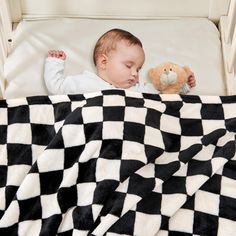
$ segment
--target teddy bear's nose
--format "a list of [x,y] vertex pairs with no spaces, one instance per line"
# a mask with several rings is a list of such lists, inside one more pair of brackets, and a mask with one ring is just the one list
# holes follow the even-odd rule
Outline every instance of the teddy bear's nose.
[[165,69],[164,72],[167,76],[169,74],[169,70]]

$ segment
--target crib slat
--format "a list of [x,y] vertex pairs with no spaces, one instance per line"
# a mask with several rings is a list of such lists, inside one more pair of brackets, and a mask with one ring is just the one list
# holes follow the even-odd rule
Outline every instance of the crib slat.
[[236,0],[231,0],[230,3],[229,12],[227,18],[227,27],[225,31],[225,37],[226,43],[230,43],[231,42],[235,27],[236,21]]

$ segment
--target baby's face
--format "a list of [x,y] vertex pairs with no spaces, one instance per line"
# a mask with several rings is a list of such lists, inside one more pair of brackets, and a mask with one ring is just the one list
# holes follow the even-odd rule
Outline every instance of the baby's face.
[[107,56],[107,61],[105,73],[105,76],[108,82],[114,86],[118,88],[123,88],[125,89],[135,85],[139,80],[139,71],[141,68],[143,64],[145,59],[145,55],[143,49],[138,45],[130,45],[125,41],[121,41],[116,45],[116,49],[110,52]]

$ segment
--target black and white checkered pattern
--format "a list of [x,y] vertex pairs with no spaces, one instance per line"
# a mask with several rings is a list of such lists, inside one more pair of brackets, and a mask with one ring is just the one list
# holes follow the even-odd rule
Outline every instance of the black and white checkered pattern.
[[41,96],[0,101],[0,235],[17,235],[21,236],[44,235],[105,235],[109,236],[128,235],[235,235],[236,223],[236,167],[235,144],[236,118],[236,97],[161,95],[142,94],[121,90],[109,90],[100,92],[77,95]]

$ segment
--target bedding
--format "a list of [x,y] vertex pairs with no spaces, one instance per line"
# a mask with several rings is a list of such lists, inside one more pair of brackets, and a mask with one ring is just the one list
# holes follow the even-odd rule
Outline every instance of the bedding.
[[119,235],[234,235],[236,226],[236,171],[235,138],[236,125],[235,96],[159,95],[144,94],[122,90],[108,90],[94,93],[71,95],[37,96],[4,100],[0,101],[0,208],[0,235],[108,235],[112,236]]
[[153,19],[116,19],[60,18],[58,19],[48,19],[22,20],[17,26],[15,30],[12,45],[12,49],[4,65],[4,76],[7,81],[7,86],[4,95],[5,98],[16,98],[37,95],[48,95],[43,79],[43,74],[44,60],[49,49],[63,49],[67,54],[65,73],[71,75],[80,73],[84,70],[95,71],[92,60],[92,52],[96,41],[103,33],[112,28],[122,28],[131,32],[140,38],[143,44],[146,54],[146,60],[141,72],[141,78],[148,81],[147,70],[165,61],[171,61],[181,65],[189,65],[195,73],[197,81],[197,85],[191,92],[191,94],[202,95],[226,95],[224,77],[220,35],[216,25],[206,18],[191,18],[161,19],[157,20]]

